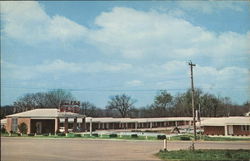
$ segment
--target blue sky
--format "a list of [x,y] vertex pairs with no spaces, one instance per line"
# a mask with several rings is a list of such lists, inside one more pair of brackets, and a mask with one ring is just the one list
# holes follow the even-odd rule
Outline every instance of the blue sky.
[[72,2],[66,1],[51,1],[35,2],[29,1],[27,2],[1,2],[1,105],[11,104],[26,93],[31,93],[60,88],[68,90],[80,101],[89,101],[100,107],[105,107],[110,96],[125,93],[137,100],[136,106],[144,106],[153,102],[153,98],[159,90],[166,89],[173,95],[186,91],[190,86],[190,70],[187,62],[191,60],[197,65],[194,69],[194,75],[195,87],[201,88],[205,92],[213,93],[217,96],[230,97],[234,103],[241,104],[248,100],[250,91],[249,82],[249,57],[250,51],[249,44],[250,40],[249,1],[204,1],[179,1],[175,2],[169,1],[93,1],[76,1]]

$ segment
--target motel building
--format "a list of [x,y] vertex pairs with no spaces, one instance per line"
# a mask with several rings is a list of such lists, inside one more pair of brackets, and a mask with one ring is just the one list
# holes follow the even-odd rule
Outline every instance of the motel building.
[[64,133],[73,132],[83,132],[99,130],[117,130],[132,129],[130,130],[137,129],[148,129],[164,127],[168,127],[183,126],[188,125],[189,127],[193,123],[191,117],[174,117],[152,118],[113,118],[109,117],[101,118],[93,118],[78,114],[79,113],[61,111],[60,109],[35,109],[28,111],[14,114],[6,116],[6,119],[1,120],[3,126],[5,126],[8,132],[12,131],[13,132],[19,132],[18,125],[24,122],[27,126],[27,133],[42,134],[46,133],[47,134],[53,134],[57,132],[66,132]]
[[[87,117],[78,113],[74,111],[66,111],[59,109],[35,109],[29,111],[18,113],[11,115],[6,116],[6,118],[1,120],[1,126],[5,126],[6,130],[9,132],[19,132],[18,125],[24,122],[27,126],[27,133],[40,134],[53,134],[58,132],[62,132],[66,133],[71,132],[90,132],[98,130],[135,130],[146,129],[176,127],[181,127],[192,128],[193,122],[193,117],[172,117],[150,118],[110,118],[112,117],[97,118]],[[237,136],[250,136],[250,116],[244,116],[242,117],[216,117],[218,118],[205,117],[201,118],[201,122],[196,122],[196,125],[204,130],[205,135]]]
[[201,121],[201,126],[203,127],[205,136],[206,135],[210,135],[227,136],[250,136],[250,117],[248,116],[244,116],[246,117],[229,117],[211,118],[207,118],[202,120],[204,121]]

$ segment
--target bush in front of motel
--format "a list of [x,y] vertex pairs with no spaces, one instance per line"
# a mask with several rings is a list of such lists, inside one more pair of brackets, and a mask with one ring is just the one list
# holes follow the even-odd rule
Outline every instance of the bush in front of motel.
[[57,133],[57,136],[66,136],[66,134],[64,133]]
[[35,134],[34,133],[30,133],[30,134],[27,135],[29,136],[35,136]]
[[163,140],[166,139],[166,135],[157,135],[157,139],[159,140]]
[[7,133],[7,131],[4,125],[3,127],[2,125],[1,129],[1,133]]
[[117,134],[110,134],[109,137],[112,138],[116,138],[117,136]]
[[18,125],[18,128],[21,134],[27,134],[27,130],[28,130],[26,123],[22,122],[22,123]]
[[182,136],[181,135],[180,140],[190,140],[192,139],[188,136]]
[[92,136],[97,137],[99,136],[98,133],[93,133]]
[[45,133],[41,135],[45,136],[49,136],[49,134],[47,133]]
[[137,134],[133,134],[132,133],[131,138],[138,138],[138,135]]
[[81,134],[74,134],[74,137],[81,137]]

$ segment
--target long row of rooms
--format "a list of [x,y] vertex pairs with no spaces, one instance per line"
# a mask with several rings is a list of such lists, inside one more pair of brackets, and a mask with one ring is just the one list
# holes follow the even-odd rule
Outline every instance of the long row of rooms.
[[[103,130],[130,129],[143,129],[150,128],[150,129],[154,128],[165,127],[169,127],[187,125],[191,125],[193,122],[191,117],[175,118],[146,118],[148,119],[142,118],[138,119],[124,118],[91,118],[87,117],[86,120],[85,126],[86,126],[85,130],[88,131],[92,128],[93,132],[95,130]],[[69,129],[73,129],[74,127],[74,119],[69,119],[68,124]],[[60,127],[64,127],[65,125],[65,119],[60,119]],[[81,119],[77,119],[77,127],[81,127],[82,122]]]
[[[106,130],[129,129],[146,129],[170,127],[181,126],[187,126],[192,127],[193,122],[191,117],[174,117],[152,118],[93,118],[78,114],[69,112],[61,112],[57,109],[37,109],[28,111],[7,116],[5,125],[7,132],[18,132],[18,127],[21,123],[25,123],[27,126],[27,133],[37,133],[35,134],[50,133],[63,132],[67,133],[72,131],[73,132],[82,132],[100,130]],[[201,126],[204,130],[204,134],[211,135],[250,135],[250,117],[231,117],[227,118],[202,118],[200,122],[196,124]]]

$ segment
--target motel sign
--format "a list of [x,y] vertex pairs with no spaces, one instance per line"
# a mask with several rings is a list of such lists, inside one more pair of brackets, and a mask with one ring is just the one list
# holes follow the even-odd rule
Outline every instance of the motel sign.
[[60,112],[68,112],[79,113],[80,111],[80,101],[65,101],[61,103],[59,108],[60,110]]

